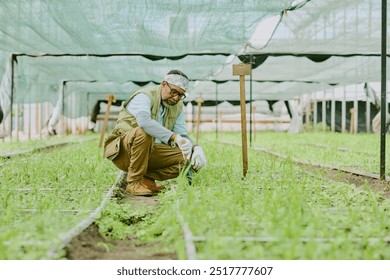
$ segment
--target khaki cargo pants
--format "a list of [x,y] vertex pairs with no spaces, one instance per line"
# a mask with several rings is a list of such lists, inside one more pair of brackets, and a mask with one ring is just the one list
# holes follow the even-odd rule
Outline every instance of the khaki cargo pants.
[[185,167],[185,162],[181,150],[177,147],[173,148],[169,145],[165,144],[158,144],[154,143],[154,138],[144,132],[140,127],[136,127],[131,131],[127,132],[120,136],[117,143],[118,153],[113,157],[112,161],[116,167],[128,173],[127,178],[127,182],[130,183],[137,181],[142,180],[144,176],[160,181],[175,178],[179,175],[180,171]]

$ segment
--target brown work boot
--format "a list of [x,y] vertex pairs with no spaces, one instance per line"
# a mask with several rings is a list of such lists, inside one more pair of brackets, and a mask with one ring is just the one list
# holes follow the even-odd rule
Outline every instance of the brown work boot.
[[145,178],[141,181],[147,186],[147,188],[153,192],[159,192],[163,190],[164,188],[165,187],[156,185],[155,181],[154,180],[150,178],[147,178],[143,177]]
[[150,196],[154,195],[153,191],[148,188],[142,181],[137,181],[127,185],[126,190],[126,192],[131,194],[134,196]]

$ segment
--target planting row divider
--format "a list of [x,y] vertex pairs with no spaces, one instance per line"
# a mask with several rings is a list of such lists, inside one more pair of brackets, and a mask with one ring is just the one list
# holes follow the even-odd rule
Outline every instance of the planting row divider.
[[0,158],[9,158],[22,155],[34,152],[34,149],[28,149],[30,150],[26,150],[18,152],[13,152],[2,154],[1,153]]
[[[188,225],[184,220],[183,216],[179,209],[179,204],[178,200],[176,200],[175,207],[177,216],[181,225],[184,237],[186,251],[187,259],[192,260],[196,260],[196,248],[194,243],[193,242],[194,238],[192,233]],[[175,194],[177,194],[175,189],[173,189]]]
[[[334,149],[343,152],[354,152],[353,150],[347,147],[333,147],[329,145],[320,144],[306,143],[302,143],[305,145],[321,148],[328,149]],[[362,155],[368,155],[372,156],[373,154],[368,152],[360,151],[359,154]]]
[[196,248],[194,242],[194,238],[190,229],[187,223],[183,223],[185,224],[182,224],[183,233],[184,233],[186,251],[187,255],[187,259],[192,260],[196,260]]
[[54,248],[49,249],[47,253],[50,259],[54,258],[55,257],[55,253],[65,247],[72,239],[74,237],[78,235],[89,226],[92,224],[103,209],[106,203],[112,195],[115,187],[115,185],[112,185],[103,199],[103,200],[99,207],[96,208],[91,215],[84,220],[80,222],[73,228],[61,237],[62,242],[58,245],[53,247]]
[[34,149],[30,149],[18,152],[14,152],[2,154],[0,154],[0,158],[9,158],[17,156],[29,154],[34,152],[38,152],[50,149],[51,148],[57,148],[69,145],[75,144],[79,144],[85,142],[96,140],[95,138],[91,138],[93,139],[88,139],[80,141],[73,141],[56,143],[47,145],[48,146],[39,147]]
[[[325,164],[319,163],[313,163],[292,158],[291,159],[292,162],[301,164],[308,165],[335,170],[339,170],[346,173],[349,173],[365,177],[367,177],[380,180],[379,179],[379,175],[377,174],[362,171],[346,168]],[[268,149],[263,147],[255,146],[254,145],[254,150],[263,152],[280,158],[286,159],[289,158],[282,154],[275,152],[271,151]],[[238,144],[233,142],[227,141],[220,141],[220,143],[232,145],[236,146],[240,146]],[[385,181],[390,182],[389,178],[385,178]]]
[[[310,165],[322,168],[332,169],[333,170],[338,170],[347,173],[349,173],[365,177],[367,177],[375,179],[379,179],[379,175],[377,174],[362,171],[353,169],[340,167],[338,166],[319,163],[312,163],[307,161],[291,158],[291,160],[295,163],[303,164],[306,165]],[[264,149],[263,147],[254,146],[255,150],[267,153],[281,158],[287,159],[288,158],[284,155]],[[389,181],[388,177],[384,180]]]

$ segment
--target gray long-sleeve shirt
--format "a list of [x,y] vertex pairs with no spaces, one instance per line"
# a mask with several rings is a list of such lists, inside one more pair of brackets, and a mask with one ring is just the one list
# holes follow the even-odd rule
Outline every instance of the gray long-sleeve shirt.
[[151,118],[151,102],[149,98],[146,94],[139,93],[130,101],[126,107],[127,110],[135,117],[138,124],[146,133],[156,138],[156,143],[168,143],[169,139],[172,135],[174,133],[182,135],[187,135],[187,126],[185,122],[185,117],[184,110],[180,113],[175,123],[172,132],[163,126],[163,119],[166,109],[162,104],[160,108],[159,116],[157,121]]

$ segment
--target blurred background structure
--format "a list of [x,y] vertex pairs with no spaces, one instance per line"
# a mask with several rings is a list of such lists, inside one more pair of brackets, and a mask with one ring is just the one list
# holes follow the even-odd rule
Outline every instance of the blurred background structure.
[[[2,141],[37,138],[55,134],[79,134],[91,129],[99,131],[102,117],[107,107],[106,94],[113,94],[117,101],[111,108],[110,119],[113,123],[121,102],[140,86],[159,84],[170,69],[180,69],[191,78],[191,86],[185,103],[190,129],[194,129],[198,110],[202,108],[200,131],[240,130],[239,77],[232,75],[232,63],[252,63],[252,74],[246,77],[248,126],[250,131],[269,130],[300,132],[306,129],[339,131],[345,133],[378,132],[381,82],[381,2],[374,0],[300,0],[193,1],[189,0],[171,1],[106,0],[62,1],[34,0],[7,0],[0,3],[0,83],[0,133]],[[201,108],[197,102],[198,97],[203,99]]]

